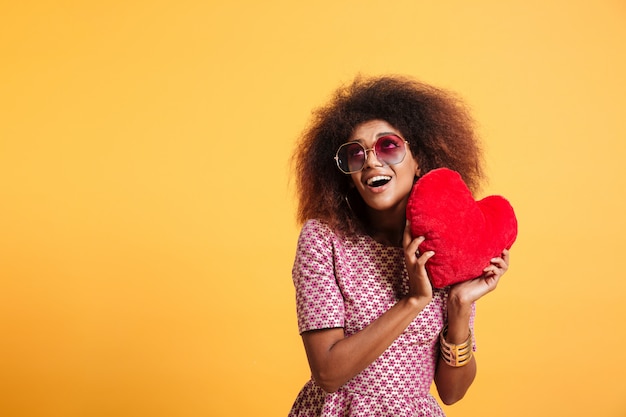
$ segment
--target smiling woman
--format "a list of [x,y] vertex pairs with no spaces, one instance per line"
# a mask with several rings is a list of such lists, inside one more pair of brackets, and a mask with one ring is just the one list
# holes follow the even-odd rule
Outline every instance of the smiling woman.
[[[367,209],[367,222],[382,230],[377,231],[370,227],[370,232],[377,240],[392,245],[401,243],[403,226],[405,221],[404,211],[414,180],[421,173],[416,160],[410,150],[405,147],[400,132],[384,120],[371,120],[357,125],[348,143],[361,143],[370,144],[374,152],[369,152],[367,157],[363,159],[358,170],[351,172],[351,182],[349,186],[357,190],[359,196]],[[384,233],[396,229],[396,235],[388,237]],[[389,146],[393,142],[391,138],[397,138],[395,145]],[[386,158],[390,154],[393,158]],[[377,147],[380,151],[376,152]]]
[[443,416],[443,411],[429,391],[433,380],[443,403],[452,404],[461,399],[472,383],[476,373],[473,333],[475,301],[494,289],[508,267],[508,251],[493,260],[475,280],[440,289],[433,288],[426,271],[426,263],[435,254],[431,251],[418,252],[424,237],[412,237],[406,222],[406,208],[409,195],[417,178],[435,168],[446,167],[458,171],[474,191],[482,177],[480,149],[473,132],[471,119],[458,100],[445,91],[402,77],[382,77],[369,79],[358,79],[351,85],[338,91],[329,105],[319,110],[313,123],[304,134],[295,155],[299,201],[299,218],[304,225],[300,235],[293,271],[297,302],[298,324],[313,377],[298,394],[290,416],[341,416],[353,413],[366,416]]

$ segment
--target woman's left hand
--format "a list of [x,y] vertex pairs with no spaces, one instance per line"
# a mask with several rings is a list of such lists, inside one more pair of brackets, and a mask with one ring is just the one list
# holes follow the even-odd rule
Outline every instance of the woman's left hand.
[[479,277],[468,281],[461,282],[452,286],[450,292],[450,296],[455,299],[460,300],[464,303],[472,303],[476,301],[486,294],[494,290],[503,274],[508,270],[510,257],[509,251],[505,249],[502,253],[500,257],[493,258],[490,265],[483,270],[483,274]]

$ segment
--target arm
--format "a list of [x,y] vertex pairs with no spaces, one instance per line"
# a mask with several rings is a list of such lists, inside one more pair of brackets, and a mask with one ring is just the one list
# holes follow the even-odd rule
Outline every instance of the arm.
[[420,312],[432,300],[432,288],[425,269],[426,261],[435,254],[427,252],[418,257],[416,254],[419,244],[423,242],[424,238],[411,239],[409,231],[406,227],[404,238],[405,261],[409,277],[409,293],[377,319],[356,334],[346,337],[342,328],[328,329],[304,332],[302,336],[310,367],[316,383],[326,392],[333,392],[359,373],[380,356],[406,328]]
[[[494,258],[490,266],[485,268],[483,276],[476,279],[456,284],[451,288],[448,301],[448,332],[446,336],[446,341],[455,344],[459,344],[466,340],[470,330],[469,322],[471,311],[471,305],[480,298],[495,289],[502,275],[507,271],[510,257],[506,249],[500,258]],[[448,405],[452,404],[460,400],[465,394],[474,380],[477,368],[474,355],[466,366],[456,367],[449,366],[440,356],[434,379],[441,400]]]
[[376,320],[359,332],[349,337],[344,337],[344,332],[342,328],[329,329],[306,332],[302,335],[305,348],[313,376],[317,384],[326,392],[334,392],[345,383],[364,369],[383,353],[406,328],[428,302],[423,298],[407,297],[402,299]]

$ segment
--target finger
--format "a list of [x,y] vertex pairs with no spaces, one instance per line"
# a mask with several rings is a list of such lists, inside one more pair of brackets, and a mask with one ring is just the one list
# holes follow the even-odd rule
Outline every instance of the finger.
[[500,257],[495,257],[490,260],[491,264],[497,266],[501,268],[508,268],[508,264],[509,256],[508,251],[505,250]]
[[497,271],[497,267],[493,265],[489,265],[483,269],[483,273],[485,274],[490,273],[495,273]]
[[484,277],[486,278],[486,282],[489,286],[491,291],[496,288],[502,275],[500,274],[495,274]]
[[503,250],[501,257],[502,257],[507,265],[509,265],[510,259],[510,254],[509,250],[505,249],[506,250]]
[[499,275],[492,271],[484,272],[481,278],[487,280],[493,279],[499,277],[497,276]]
[[507,269],[506,270],[506,265],[502,266],[496,263],[490,265],[483,269],[483,273],[499,274],[503,274]]
[[428,260],[435,255],[435,252],[433,251],[426,251],[418,257],[418,263],[423,266],[427,263]]
[[412,240],[405,249],[407,254],[411,255],[411,254],[416,257],[419,257],[420,255],[418,251],[419,249],[419,245],[424,242],[425,238],[425,237],[421,236],[417,238]]
[[495,266],[499,268],[506,269],[508,268],[508,264],[505,259],[504,259],[500,257],[495,257],[490,260],[492,266]]

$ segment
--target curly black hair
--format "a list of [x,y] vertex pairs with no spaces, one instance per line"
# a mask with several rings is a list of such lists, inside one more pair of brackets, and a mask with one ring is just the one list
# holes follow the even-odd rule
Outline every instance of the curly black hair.
[[354,207],[362,202],[359,195],[351,195],[350,201],[346,197],[350,191],[350,177],[339,171],[333,158],[338,147],[347,140],[357,125],[367,121],[377,119],[386,121],[397,129],[409,143],[410,148],[418,163],[422,175],[435,168],[445,167],[459,172],[470,190],[474,193],[478,192],[483,175],[482,153],[474,128],[474,123],[464,103],[453,93],[426,84],[405,76],[358,77],[350,84],[339,88],[334,94],[328,104],[315,110],[310,124],[297,143],[293,156],[297,190],[298,204],[297,220],[301,223],[314,218],[322,220],[338,232],[353,233],[364,230],[364,219]]

